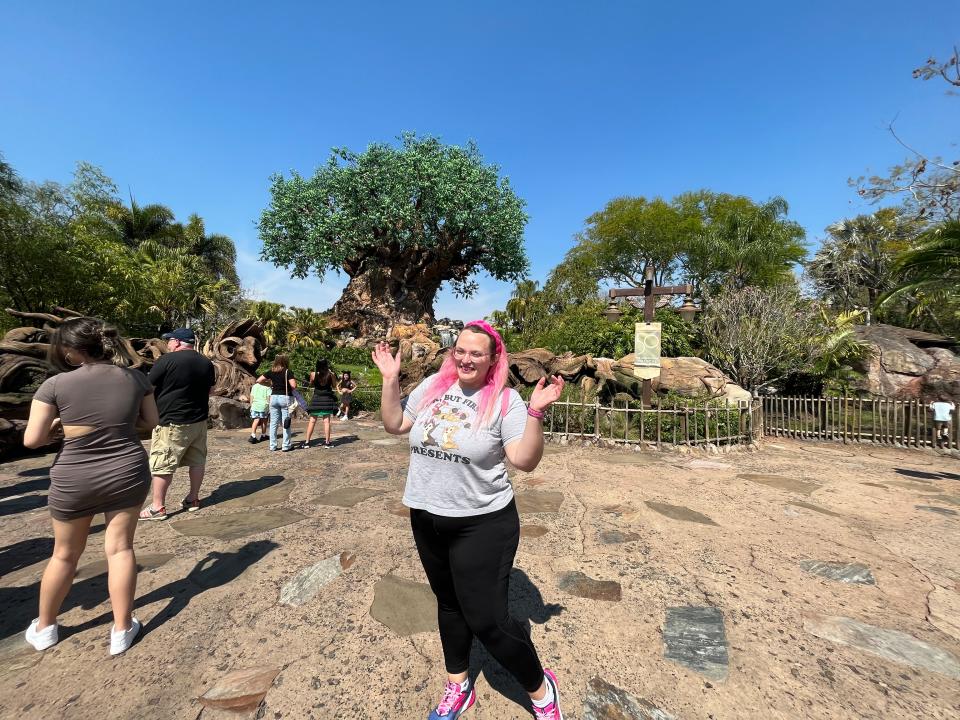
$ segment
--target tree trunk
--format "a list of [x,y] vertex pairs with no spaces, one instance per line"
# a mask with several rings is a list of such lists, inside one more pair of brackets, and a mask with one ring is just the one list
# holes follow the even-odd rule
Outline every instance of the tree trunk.
[[[384,338],[394,324],[434,323],[433,303],[442,281],[436,273],[430,272],[431,267],[423,268],[420,272],[411,273],[410,268],[402,265],[404,258],[391,258],[389,263],[354,275],[333,307],[333,317],[327,326],[334,331],[353,331],[358,337],[373,338]],[[411,266],[416,266],[415,261],[411,261]]]

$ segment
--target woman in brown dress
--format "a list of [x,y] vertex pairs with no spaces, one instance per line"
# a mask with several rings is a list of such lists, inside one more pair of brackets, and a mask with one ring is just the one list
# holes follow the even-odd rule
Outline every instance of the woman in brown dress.
[[70,318],[53,332],[48,361],[63,371],[45,381],[34,395],[23,444],[31,449],[48,444],[51,431],[61,425],[65,439],[50,471],[51,483],[48,499],[54,534],[54,551],[41,579],[39,613],[26,632],[26,640],[39,651],[58,643],[57,615],[73,581],[79,559],[84,550],[93,515],[104,512],[106,526],[104,543],[108,566],[108,587],[114,618],[110,651],[113,656],[127,650],[140,630],[140,623],[132,615],[137,573],[133,542],[139,513],[150,485],[149,459],[137,435],[137,428],[150,429],[159,422],[152,387],[144,374],[124,367],[118,351],[120,340],[116,330],[93,318]]

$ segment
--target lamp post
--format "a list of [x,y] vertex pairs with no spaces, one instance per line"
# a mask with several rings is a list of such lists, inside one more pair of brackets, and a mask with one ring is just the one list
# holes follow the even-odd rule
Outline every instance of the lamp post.
[[[616,298],[623,297],[635,297],[642,296],[644,300],[643,308],[644,318],[644,323],[648,324],[653,322],[657,296],[672,295],[685,295],[685,303],[678,309],[682,319],[688,322],[692,321],[695,315],[700,309],[692,302],[693,286],[689,284],[670,286],[656,286],[654,269],[652,264],[648,262],[644,270],[644,282],[641,288],[614,288],[609,291],[610,302],[603,314],[609,321],[616,322],[622,315],[617,305]],[[651,379],[645,377],[642,382],[642,402],[645,407],[651,406],[652,384]]]

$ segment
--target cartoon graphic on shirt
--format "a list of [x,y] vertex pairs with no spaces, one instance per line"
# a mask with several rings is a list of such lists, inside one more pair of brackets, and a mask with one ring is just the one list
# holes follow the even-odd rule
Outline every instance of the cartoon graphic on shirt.
[[438,444],[431,434],[439,425],[439,423],[437,419],[433,417],[429,417],[425,422],[423,428],[423,438],[421,443],[423,446],[434,445],[434,446]]
[[[454,450],[459,448],[453,437],[461,429],[469,429],[472,425],[465,421],[469,415],[463,410],[450,406],[444,401],[434,405],[429,416],[424,422],[422,446],[439,446],[445,450]],[[439,444],[434,433],[440,426],[444,423],[441,433],[441,440]]]
[[453,440],[453,436],[459,428],[458,426],[449,425],[444,430],[442,440],[440,447],[446,450],[458,449],[458,447]]

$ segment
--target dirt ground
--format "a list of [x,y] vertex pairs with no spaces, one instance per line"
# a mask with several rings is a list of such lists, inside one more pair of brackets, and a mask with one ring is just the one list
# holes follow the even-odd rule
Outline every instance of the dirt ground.
[[[542,661],[558,673],[565,718],[960,718],[960,461],[932,452],[767,440],[759,451],[713,455],[551,446],[535,473],[513,473],[524,530],[511,587],[512,613],[528,624]],[[60,644],[40,654],[25,644],[21,634],[36,613],[39,578],[52,545],[45,497],[52,454],[0,466],[0,718],[291,718],[426,718],[442,687],[443,667],[433,605],[400,501],[407,462],[406,441],[387,436],[372,421],[335,422],[335,447],[270,453],[265,444],[249,445],[244,431],[212,432],[202,511],[141,525],[135,541],[140,565],[137,610],[146,632],[124,656],[112,659],[107,652],[110,621],[102,552],[102,518],[97,518],[77,579],[61,615]],[[491,720],[531,717],[520,689],[478,645],[473,653],[479,701],[464,717]],[[185,494],[186,475],[181,470],[170,493],[171,505]],[[219,687],[238,670],[257,671],[226,689]],[[233,713],[199,701],[209,701],[246,707]]]

